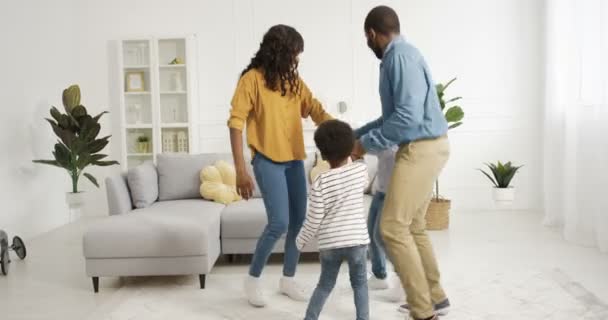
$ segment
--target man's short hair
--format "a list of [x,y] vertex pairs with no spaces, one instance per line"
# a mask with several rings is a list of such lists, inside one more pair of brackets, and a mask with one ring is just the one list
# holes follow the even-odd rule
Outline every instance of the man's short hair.
[[370,11],[367,16],[364,23],[364,31],[369,32],[372,28],[376,33],[381,33],[387,35],[393,33],[400,33],[400,24],[398,16],[395,11],[391,8],[387,6],[377,6]]

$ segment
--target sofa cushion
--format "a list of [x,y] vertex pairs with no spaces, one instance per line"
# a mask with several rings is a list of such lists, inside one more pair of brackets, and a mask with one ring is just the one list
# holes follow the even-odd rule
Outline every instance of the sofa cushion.
[[221,220],[221,233],[223,238],[255,238],[259,237],[267,222],[267,218],[265,209],[263,199],[259,198],[255,198],[247,201],[243,200],[231,203],[223,210]]
[[159,154],[157,160],[157,167],[159,183],[159,201],[200,198],[200,182],[199,173],[202,168],[212,164],[223,156],[219,154],[200,154],[196,155],[172,154]]
[[147,208],[135,210],[127,214],[111,216],[95,223],[85,232],[83,241],[84,257],[89,258],[126,258],[149,257],[177,257],[206,255],[209,248],[219,241],[220,216],[224,206],[210,201],[200,200],[185,200],[158,202]]
[[158,175],[155,166],[150,160],[140,165],[130,169],[127,174],[128,186],[129,186],[132,202],[135,208],[144,208],[153,204],[158,198]]
[[[228,238],[237,239],[258,238],[261,234],[267,223],[267,217],[264,204],[262,199],[251,199],[247,201],[242,200],[230,204],[223,210],[221,218],[221,234],[224,239]],[[372,198],[368,195],[364,195],[364,212],[367,217]]]

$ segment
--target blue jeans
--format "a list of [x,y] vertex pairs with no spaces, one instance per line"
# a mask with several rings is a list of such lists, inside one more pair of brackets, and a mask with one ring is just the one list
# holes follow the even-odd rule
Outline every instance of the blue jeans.
[[368,220],[368,232],[370,236],[370,243],[369,248],[372,272],[377,279],[384,279],[387,277],[386,266],[386,255],[382,238],[379,227],[382,211],[384,204],[385,193],[377,191],[372,200],[369,211]]
[[357,320],[369,320],[369,308],[367,278],[367,246],[352,247],[326,250],[320,251],[321,269],[321,273],[319,282],[310,300],[305,316],[305,320],[314,320],[318,319],[320,313],[327,299],[335,285],[339,270],[343,261],[346,260],[349,266],[349,271],[351,286],[354,293],[354,300]]
[[257,153],[253,160],[254,174],[261,192],[266,210],[268,222],[257,243],[249,271],[250,276],[259,277],[278,240],[286,233],[284,252],[284,263],[283,274],[290,277],[294,276],[299,259],[300,253],[296,246],[295,240],[305,219],[307,204],[307,187],[303,162],[299,160],[280,163],[274,162],[261,154]]

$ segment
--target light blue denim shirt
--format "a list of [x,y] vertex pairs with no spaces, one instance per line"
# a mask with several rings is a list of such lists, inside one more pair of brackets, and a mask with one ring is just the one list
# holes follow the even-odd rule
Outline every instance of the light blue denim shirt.
[[401,145],[418,140],[441,137],[447,133],[448,126],[441,109],[429,68],[419,50],[405,40],[402,36],[398,36],[386,47],[380,66],[380,75],[379,88],[382,107],[382,116],[358,129],[356,133],[366,151],[375,154],[395,145]]

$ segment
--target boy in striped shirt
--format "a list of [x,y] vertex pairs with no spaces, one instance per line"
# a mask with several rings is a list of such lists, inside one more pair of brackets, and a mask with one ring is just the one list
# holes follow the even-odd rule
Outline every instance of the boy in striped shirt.
[[324,160],[329,162],[331,169],[319,175],[312,184],[306,219],[296,240],[296,246],[301,250],[312,238],[317,238],[320,252],[321,268],[320,280],[311,298],[305,316],[305,320],[317,320],[325,302],[335,285],[339,270],[343,261],[348,261],[350,280],[354,294],[357,320],[369,320],[369,309],[367,279],[367,247],[369,240],[363,202],[364,189],[368,182],[368,174],[366,164],[360,161],[348,162],[354,145],[354,134],[349,124],[336,120],[329,120],[322,123],[315,132],[314,141]]

